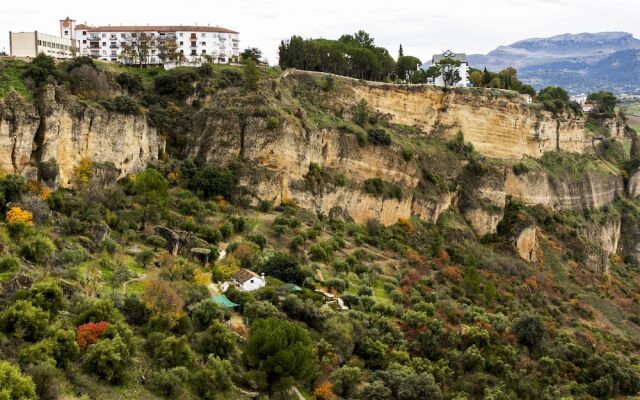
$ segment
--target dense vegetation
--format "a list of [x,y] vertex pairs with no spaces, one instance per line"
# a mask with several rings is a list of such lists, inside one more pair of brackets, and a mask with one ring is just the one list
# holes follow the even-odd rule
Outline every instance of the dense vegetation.
[[[585,267],[591,242],[585,233],[618,216],[640,222],[639,203],[623,198],[600,210],[561,212],[509,201],[496,234],[477,238],[455,205],[434,223],[411,217],[386,228],[375,220],[362,224],[303,210],[294,204],[255,203],[239,178],[255,173],[241,158],[228,164],[198,163],[180,156],[180,145],[189,132],[187,121],[197,115],[207,95],[257,102],[253,93],[268,89],[270,70],[221,67],[182,68],[167,72],[117,68],[82,60],[62,66],[40,60],[24,67],[25,86],[38,102],[38,93],[48,83],[56,84],[83,101],[122,112],[144,112],[170,140],[172,157],[116,184],[99,181],[105,165],[85,161],[76,171],[75,190],[54,190],[11,174],[0,177],[0,304],[0,397],[11,399],[99,398],[122,399],[178,398],[187,399],[290,398],[292,385],[310,399],[584,399],[632,396],[640,393],[640,307],[638,303],[638,261],[612,255],[607,274]],[[444,171],[460,163],[467,179],[476,180],[491,174],[496,165],[477,154],[461,133],[451,141],[415,138],[400,134],[415,128],[393,125],[360,102],[341,119],[311,101],[317,96],[330,96],[338,84],[331,79],[306,79],[298,87],[308,123],[357,135],[361,146],[376,150],[401,147],[403,161],[422,169],[423,179],[417,188],[423,195],[469,183],[448,178]],[[599,159],[555,153],[516,165],[513,170],[544,169],[554,176],[569,176],[594,168]],[[211,299],[220,284],[242,267],[267,275],[267,287],[249,293],[230,288],[225,295],[240,307],[226,310]],[[522,262],[513,248],[514,237],[533,223],[541,229],[538,265]],[[311,191],[347,184],[344,175],[312,162],[304,182]],[[357,190],[388,199],[403,199],[404,187],[372,176]],[[612,163],[632,162],[631,155],[611,141],[601,155]],[[190,234],[175,256],[170,241],[158,232],[157,227]],[[318,291],[340,297],[349,310],[343,310]],[[190,251],[195,248],[211,252],[209,264]],[[563,94],[548,89],[551,102]],[[265,121],[277,117],[260,108]]]

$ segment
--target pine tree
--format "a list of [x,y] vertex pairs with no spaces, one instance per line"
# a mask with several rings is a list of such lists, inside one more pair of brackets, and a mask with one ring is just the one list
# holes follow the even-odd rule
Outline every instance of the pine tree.
[[399,49],[398,58],[399,58],[404,56],[402,44],[400,44]]

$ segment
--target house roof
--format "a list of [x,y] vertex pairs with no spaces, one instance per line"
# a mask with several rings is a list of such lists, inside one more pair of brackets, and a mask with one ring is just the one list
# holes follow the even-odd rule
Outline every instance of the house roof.
[[438,63],[444,59],[447,58],[462,62],[466,62],[466,55],[465,53],[461,53],[457,54],[452,52],[449,49],[442,54],[434,55],[433,58],[433,62],[434,64]]
[[242,268],[231,277],[239,284],[243,284],[251,279],[256,278],[260,278],[260,275],[259,275],[254,272],[244,268]]
[[227,298],[225,294],[221,294],[219,295],[211,297],[213,301],[222,306],[226,308],[232,308],[237,307],[240,305],[233,302]]
[[159,26],[153,25],[139,26],[135,25],[131,26],[92,26],[84,24],[79,24],[75,28],[85,30],[92,32],[168,32],[185,31],[202,32],[227,33],[237,34],[238,32],[222,27],[179,25],[173,25]]
[[75,22],[76,21],[72,20],[68,17],[66,17],[66,19],[60,21],[63,23],[63,27],[69,27],[71,24],[71,22]]

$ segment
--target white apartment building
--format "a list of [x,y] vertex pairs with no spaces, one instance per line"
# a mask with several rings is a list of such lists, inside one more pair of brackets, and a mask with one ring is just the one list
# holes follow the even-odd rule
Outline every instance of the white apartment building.
[[[468,63],[466,59],[466,54],[456,54],[448,50],[442,54],[434,55],[432,59],[432,65],[436,65],[441,63],[445,59],[452,59],[460,62],[459,66],[455,67],[461,79],[453,86],[460,87],[470,87],[469,76],[469,68]],[[445,86],[445,82],[441,74],[431,82],[428,82],[434,84],[438,86]]]
[[168,48],[172,49],[174,53],[178,54],[179,62],[193,64],[198,64],[205,61],[212,61],[216,63],[225,63],[238,60],[240,55],[239,38],[239,33],[225,28],[206,26],[188,26],[184,25],[166,26],[91,26],[84,24],[77,24],[68,18],[60,21],[61,31],[61,36],[70,39],[77,39],[79,44],[79,55],[88,56],[106,61],[116,61],[124,63],[139,63],[140,59],[131,59],[132,49],[145,48],[142,63],[149,64],[170,63],[166,56]]
[[10,40],[10,55],[14,57],[27,57],[32,58],[41,53],[59,59],[73,58],[77,52],[77,42],[71,39],[58,36],[50,35],[35,31],[33,32],[9,32]]

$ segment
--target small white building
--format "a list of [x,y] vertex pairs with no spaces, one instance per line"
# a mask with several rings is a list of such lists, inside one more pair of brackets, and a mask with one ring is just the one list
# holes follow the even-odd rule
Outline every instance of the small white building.
[[76,40],[46,34],[36,31],[32,32],[9,32],[10,40],[10,55],[13,57],[27,57],[31,58],[35,57],[39,54],[44,54],[59,59],[66,59],[75,57],[78,50],[78,44]]
[[232,284],[236,287],[241,291],[247,292],[256,290],[266,286],[266,282],[264,274],[259,275],[254,272],[244,268],[242,268],[232,276]]
[[[469,66],[464,53],[456,54],[448,50],[442,54],[434,55],[432,59],[432,67],[439,64],[446,59],[450,59],[461,62],[459,66],[455,67],[460,77],[460,81],[453,85],[455,87],[470,87],[469,76]],[[446,86],[442,74],[430,82],[437,86]]]

